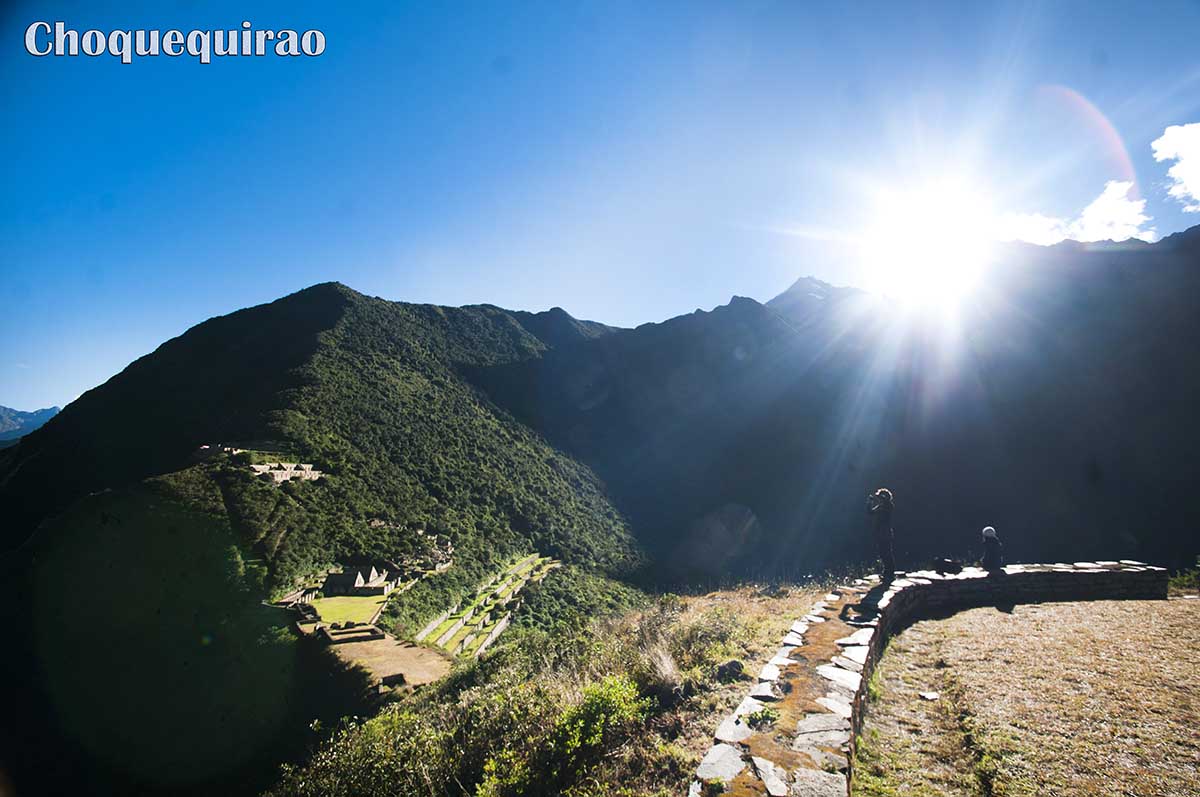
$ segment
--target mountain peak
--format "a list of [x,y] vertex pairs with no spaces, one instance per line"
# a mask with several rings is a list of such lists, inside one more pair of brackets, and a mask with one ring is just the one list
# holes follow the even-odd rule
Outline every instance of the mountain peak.
[[799,278],[785,291],[766,302],[766,306],[779,313],[796,321],[804,320],[815,312],[827,307],[830,303],[860,292],[855,289],[834,286],[813,276],[805,276]]

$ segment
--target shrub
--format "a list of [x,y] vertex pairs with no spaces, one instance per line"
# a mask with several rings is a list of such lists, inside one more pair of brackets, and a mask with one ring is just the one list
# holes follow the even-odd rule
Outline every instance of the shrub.
[[1182,569],[1169,578],[1169,591],[1174,594],[1191,593],[1195,593],[1200,590],[1200,554],[1196,559],[1196,568]]
[[521,795],[558,795],[575,783],[597,762],[605,750],[628,735],[631,730],[645,719],[650,707],[650,701],[639,696],[637,686],[625,675],[611,675],[585,687],[580,701],[561,712],[543,743],[530,760],[522,761],[514,749],[506,749],[488,761],[484,768],[485,778],[477,793],[478,797],[517,797]]

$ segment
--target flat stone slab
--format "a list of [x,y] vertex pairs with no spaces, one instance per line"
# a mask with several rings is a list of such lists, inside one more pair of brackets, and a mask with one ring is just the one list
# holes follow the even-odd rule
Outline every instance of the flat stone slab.
[[798,647],[804,645],[804,639],[802,635],[794,632],[790,632],[783,638],[783,644],[789,646],[794,646]]
[[847,719],[832,713],[813,713],[806,715],[804,719],[800,720],[797,725],[797,735],[824,731],[839,730],[850,730],[850,724]]
[[858,690],[862,680],[860,675],[832,664],[825,664],[817,667],[816,672],[823,677],[854,692]]
[[809,624],[802,621],[795,621],[789,629],[790,632],[802,635],[807,632],[809,628]]
[[847,720],[851,718],[852,714],[851,704],[842,696],[837,694],[829,694],[823,697],[817,698],[814,702],[828,709],[834,714]]
[[830,680],[826,680],[825,685],[829,691],[827,696],[837,695],[847,702],[852,704],[856,695],[856,690],[853,690],[843,685]]
[[819,770],[804,768],[793,770],[789,793],[790,797],[845,797],[847,790],[846,780],[844,776]]
[[865,665],[869,652],[869,647],[865,646],[850,646],[842,649],[841,656],[854,662],[860,665]]
[[937,701],[940,697],[940,693],[935,691],[923,691],[918,693],[921,698],[928,701]]
[[747,695],[734,711],[734,716],[738,717],[754,713],[760,710],[764,707],[764,702]]
[[745,768],[746,764],[739,749],[727,744],[719,743],[711,747],[702,760],[696,772],[696,777],[702,781],[717,780],[727,783],[732,780]]
[[849,619],[842,621],[847,625],[859,628],[875,628],[878,624],[878,618],[871,618],[869,619]]
[[826,618],[813,614],[809,614],[802,617],[803,621],[810,623],[821,623],[826,621]]
[[759,681],[777,681],[781,674],[779,666],[771,663],[766,663],[760,672],[758,678]]
[[[864,669],[864,665],[842,656],[835,656],[832,660],[832,664],[847,670],[861,675]],[[859,649],[865,650],[867,648],[859,647]]]
[[[793,744],[791,749],[809,757],[815,765],[824,771],[834,770],[839,772],[848,769],[848,754],[837,752],[831,752],[824,745],[820,746],[813,744]],[[843,776],[843,791],[845,788],[845,782]],[[845,790],[841,793],[845,795]]]
[[754,734],[754,730],[746,724],[741,722],[739,716],[729,716],[718,727],[714,737],[718,741],[733,744],[743,741]]
[[790,658],[790,654],[798,648],[795,646],[786,646],[779,649],[774,657],[767,663],[778,666],[786,666],[797,663],[796,660]]
[[756,773],[765,786],[767,793],[773,797],[788,797],[789,788],[784,779],[786,775],[786,770],[776,766],[772,761],[753,755],[752,760]]
[[835,644],[842,647],[859,646],[869,645],[874,633],[874,628],[863,628],[846,637],[836,640]]
[[758,700],[773,701],[779,700],[782,696],[776,687],[772,682],[767,681],[758,683],[750,692],[750,696]]
[[815,731],[797,735],[792,744],[792,749],[806,751],[810,747],[816,747],[840,749],[844,745],[848,743],[850,738],[850,728]]

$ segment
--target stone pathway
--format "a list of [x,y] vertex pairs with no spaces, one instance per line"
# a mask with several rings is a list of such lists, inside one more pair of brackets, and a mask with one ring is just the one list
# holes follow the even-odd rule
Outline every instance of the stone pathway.
[[1164,569],[1127,560],[1065,564],[1011,565],[992,575],[976,567],[948,576],[929,571],[912,572],[884,585],[877,574],[834,589],[791,626],[776,654],[760,669],[757,681],[743,701],[715,730],[714,743],[698,766],[688,797],[719,794],[806,797],[844,797],[849,794],[854,735],[860,729],[867,681],[889,635],[917,619],[951,613],[970,606],[1062,600],[1166,598],[1167,574]]

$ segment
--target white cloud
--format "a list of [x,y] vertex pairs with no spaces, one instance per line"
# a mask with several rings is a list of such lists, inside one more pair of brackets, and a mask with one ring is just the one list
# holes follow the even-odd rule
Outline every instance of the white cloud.
[[1070,224],[1068,237],[1084,242],[1108,240],[1119,241],[1134,238],[1152,242],[1157,235],[1153,227],[1143,229],[1143,225],[1152,220],[1145,213],[1146,200],[1134,200],[1129,196],[1133,188],[1133,183],[1129,181],[1108,181],[1100,196],[1085,208],[1078,219]]
[[1108,240],[1121,241],[1133,238],[1149,242],[1154,241],[1157,235],[1155,228],[1144,226],[1153,219],[1145,214],[1146,200],[1130,197],[1133,186],[1132,181],[1108,181],[1099,196],[1094,200],[1073,220],[1039,214],[1006,214],[998,217],[996,237],[1001,240],[1018,240],[1043,245],[1050,245],[1068,239],[1084,242],[1091,242]]
[[1163,135],[1151,143],[1155,160],[1159,162],[1170,160],[1177,161],[1167,172],[1172,181],[1168,194],[1183,203],[1185,212],[1200,212],[1200,122],[1184,125],[1173,125],[1166,128]]

